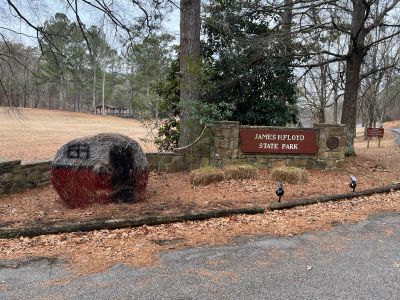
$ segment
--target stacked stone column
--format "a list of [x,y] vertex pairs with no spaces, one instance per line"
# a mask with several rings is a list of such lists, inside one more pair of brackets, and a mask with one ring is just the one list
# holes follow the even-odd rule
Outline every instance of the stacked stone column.
[[[339,124],[315,124],[315,128],[319,128],[319,139],[318,143],[319,147],[318,154],[318,160],[324,162],[327,169],[342,168],[344,165],[346,146],[346,142],[347,138],[346,133],[346,126]],[[333,149],[329,149],[327,141],[331,138],[337,139],[339,143],[337,148]]]
[[210,129],[212,137],[210,148],[210,164],[217,167],[220,167],[233,162],[237,161],[238,157],[239,150],[239,122],[235,121],[219,121],[221,122],[216,122],[211,125]]

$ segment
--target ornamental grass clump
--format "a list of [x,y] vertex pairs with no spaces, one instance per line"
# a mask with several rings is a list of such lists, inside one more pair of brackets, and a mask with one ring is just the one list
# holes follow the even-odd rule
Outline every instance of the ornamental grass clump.
[[271,178],[275,181],[279,182],[283,182],[293,184],[297,184],[304,183],[308,182],[308,175],[307,171],[301,168],[295,167],[278,167],[271,170]]
[[207,185],[211,183],[219,182],[224,180],[239,179],[252,179],[257,177],[258,171],[256,167],[249,165],[229,165],[222,169],[218,169],[212,166],[208,166],[198,169],[194,170],[190,172],[190,183],[193,185]]
[[207,167],[203,167],[192,171],[190,173],[190,183],[193,185],[207,185],[211,183],[223,181],[225,177],[224,174],[223,170],[214,168],[215,167],[208,166]]
[[225,180],[236,179],[252,179],[257,178],[258,174],[258,169],[255,167],[251,165],[245,164],[241,164],[243,165],[231,165],[227,166],[224,168]]

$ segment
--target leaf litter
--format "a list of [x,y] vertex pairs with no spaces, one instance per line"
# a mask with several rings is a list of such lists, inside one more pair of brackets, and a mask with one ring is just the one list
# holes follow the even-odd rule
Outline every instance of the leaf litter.
[[[0,240],[0,259],[21,259],[29,257],[51,257],[64,259],[76,274],[82,274],[102,271],[118,263],[122,263],[132,266],[146,266],[158,263],[158,256],[161,251],[208,245],[222,245],[233,241],[238,236],[268,235],[279,236],[290,236],[317,230],[326,230],[336,225],[364,220],[370,215],[386,211],[400,212],[400,191],[358,198],[343,201],[323,203],[281,211],[268,211],[260,215],[238,215],[201,221],[197,221],[112,230],[102,230],[84,233],[70,233],[42,236],[31,238],[21,237],[8,240]],[[134,204],[115,204],[94,206],[84,209],[66,209],[52,188],[45,187],[7,196],[0,197],[0,209],[1,227],[13,227],[34,225],[42,222],[55,223],[61,220],[81,220],[97,218],[119,218],[125,216],[151,214],[164,215],[180,213],[195,210],[207,210],[215,208],[228,208],[267,204],[276,201],[274,194],[275,183],[270,178],[270,170],[262,170],[258,179],[220,182],[195,189],[190,185],[187,172],[171,173],[151,173],[149,195],[145,202]],[[356,144],[358,156],[347,159],[345,169],[335,171],[308,170],[310,182],[306,185],[286,185],[286,192],[283,201],[298,198],[348,192],[349,174],[356,175],[359,181],[358,188],[362,189],[380,186],[399,181],[400,166],[399,149],[393,142],[393,138],[389,134],[383,140],[380,148],[366,148],[366,142],[361,138],[356,139]]]

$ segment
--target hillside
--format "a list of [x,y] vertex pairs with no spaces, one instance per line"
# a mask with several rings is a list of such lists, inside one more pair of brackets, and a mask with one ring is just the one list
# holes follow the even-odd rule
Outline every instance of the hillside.
[[142,139],[149,139],[150,135],[150,130],[145,127],[142,123],[136,120],[107,116],[102,116],[83,113],[66,112],[53,110],[31,109],[20,109],[17,111],[11,111],[0,108],[0,157],[12,159],[31,160],[37,160],[52,159],[58,148],[68,141],[79,137],[107,132],[124,134],[140,142],[145,152],[151,152],[155,150],[154,145],[150,142],[146,143]]

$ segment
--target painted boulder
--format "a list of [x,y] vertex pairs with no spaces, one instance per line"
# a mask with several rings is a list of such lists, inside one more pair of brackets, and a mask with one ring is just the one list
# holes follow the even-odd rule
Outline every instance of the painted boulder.
[[128,137],[118,134],[101,134],[93,136],[86,137],[70,141],[59,149],[52,164],[52,184],[66,205],[70,207],[84,207],[94,203],[127,202],[133,202],[140,201],[145,195],[148,178],[148,164],[145,155],[138,142]]

